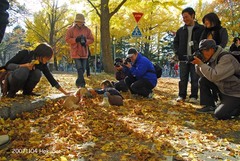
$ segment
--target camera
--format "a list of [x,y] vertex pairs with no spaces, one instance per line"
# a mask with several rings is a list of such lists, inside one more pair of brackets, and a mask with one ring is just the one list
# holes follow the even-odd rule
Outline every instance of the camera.
[[86,37],[82,35],[80,37],[80,44],[85,47],[86,47]]
[[126,64],[131,63],[131,59],[130,58],[126,58],[124,62],[124,64]]
[[122,65],[123,61],[121,58],[116,58],[114,64],[115,67],[120,67]]
[[114,65],[115,67],[119,67],[123,64],[120,62],[115,62]]
[[189,63],[193,61],[194,60],[194,56],[198,58],[203,61],[204,59],[204,57],[202,53],[198,50],[194,52],[193,55],[189,56],[187,56],[187,60]]

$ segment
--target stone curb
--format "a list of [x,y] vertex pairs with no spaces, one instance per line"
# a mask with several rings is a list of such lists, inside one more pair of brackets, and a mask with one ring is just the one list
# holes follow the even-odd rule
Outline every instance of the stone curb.
[[29,112],[42,107],[45,105],[46,101],[50,99],[56,101],[62,98],[67,97],[62,94],[54,94],[42,99],[38,99],[34,100],[26,99],[20,102],[13,102],[11,107],[1,107],[0,110],[0,118],[9,119],[7,118],[14,119],[16,118],[18,114],[20,114],[24,112]]

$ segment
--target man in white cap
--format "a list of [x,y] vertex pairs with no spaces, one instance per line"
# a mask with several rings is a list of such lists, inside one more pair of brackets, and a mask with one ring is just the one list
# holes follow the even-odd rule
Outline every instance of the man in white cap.
[[[202,113],[207,113],[214,112],[215,117],[218,119],[229,119],[234,118],[240,115],[240,64],[236,58],[231,54],[223,50],[221,46],[216,45],[215,41],[211,39],[205,39],[200,42],[199,47],[199,53],[197,57],[196,55],[191,63],[196,64],[196,72],[204,78],[209,81],[199,81],[200,85],[200,104],[205,106],[202,108],[197,110],[197,112]],[[211,90],[213,88],[217,88],[219,91],[221,102],[221,104],[216,107],[214,105],[214,98],[212,97]]]
[[152,91],[157,84],[157,78],[154,66],[150,60],[144,56],[134,48],[130,48],[128,51],[127,57],[130,61],[125,61],[124,65],[130,70],[125,72],[130,74],[125,78],[125,82],[127,86],[131,93],[132,94],[136,96],[142,96],[148,98],[152,98],[153,96],[153,91]]
[[76,14],[75,21],[74,19],[74,24],[68,28],[65,39],[68,44],[69,44],[71,48],[70,55],[71,53],[71,58],[75,61],[76,69],[77,69],[78,77],[76,81],[76,85],[78,88],[81,87],[85,87],[84,70],[85,72],[89,52],[88,48],[90,44],[91,44],[94,42],[94,38],[90,29],[86,26],[85,25],[85,19],[83,14]]

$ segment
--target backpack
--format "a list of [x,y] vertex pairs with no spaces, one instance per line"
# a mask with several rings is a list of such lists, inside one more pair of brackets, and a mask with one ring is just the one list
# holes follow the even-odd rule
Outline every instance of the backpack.
[[160,78],[162,74],[162,70],[161,66],[157,63],[153,63],[153,64],[155,71],[151,70],[146,71],[148,72],[155,73],[158,79],[159,78]]
[[[217,63],[218,63],[221,57],[225,55],[230,54],[237,59],[240,64],[240,51],[234,51],[232,52],[224,52],[220,53],[220,54],[217,58]],[[236,77],[240,78],[240,75],[236,74],[233,75],[238,76]]]
[[223,55],[231,54],[231,55],[237,59],[240,64],[240,51],[234,51],[232,52],[224,52],[220,53],[220,54],[217,58],[217,64],[218,62]]
[[155,71],[151,70],[146,71],[148,72],[155,73],[158,79],[159,78],[160,78],[162,74],[162,69],[160,65],[156,63],[153,63],[153,64]]
[[162,74],[162,69],[160,65],[156,63],[153,63],[155,70],[155,72],[157,76],[157,78],[160,78]]

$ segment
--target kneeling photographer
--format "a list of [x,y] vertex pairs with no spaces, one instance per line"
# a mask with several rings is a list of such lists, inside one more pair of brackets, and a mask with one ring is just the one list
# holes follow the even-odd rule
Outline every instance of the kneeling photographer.
[[[207,113],[214,112],[215,117],[218,119],[224,119],[222,120],[234,118],[240,115],[240,64],[236,58],[231,54],[223,50],[222,46],[217,46],[215,40],[205,39],[200,42],[199,47],[199,51],[201,56],[195,56],[193,62],[191,63],[196,64],[196,72],[203,77],[199,80],[200,86],[200,104],[203,105],[203,108],[197,110],[197,112],[202,113]],[[222,103],[216,107],[214,98],[212,95],[212,90],[219,91],[220,98]]]
[[130,75],[125,78],[125,82],[127,85],[131,93],[131,94],[138,95],[149,98],[152,98],[153,92],[152,94],[152,89],[156,86],[157,82],[157,78],[156,73],[148,71],[155,71],[154,67],[151,61],[138,52],[136,49],[132,48],[131,47],[128,51],[128,56],[126,57],[130,59],[127,60],[131,60],[131,63],[127,61],[126,60],[125,66],[128,67],[129,71],[130,71]]
[[128,69],[124,64],[126,60],[123,63],[123,59],[119,58],[116,58],[114,63],[114,67],[116,72],[115,71],[115,76],[116,80],[119,80],[116,82],[112,82],[116,90],[117,89],[118,91],[127,92],[128,90],[128,88],[124,80],[127,75],[129,74],[129,70]]

